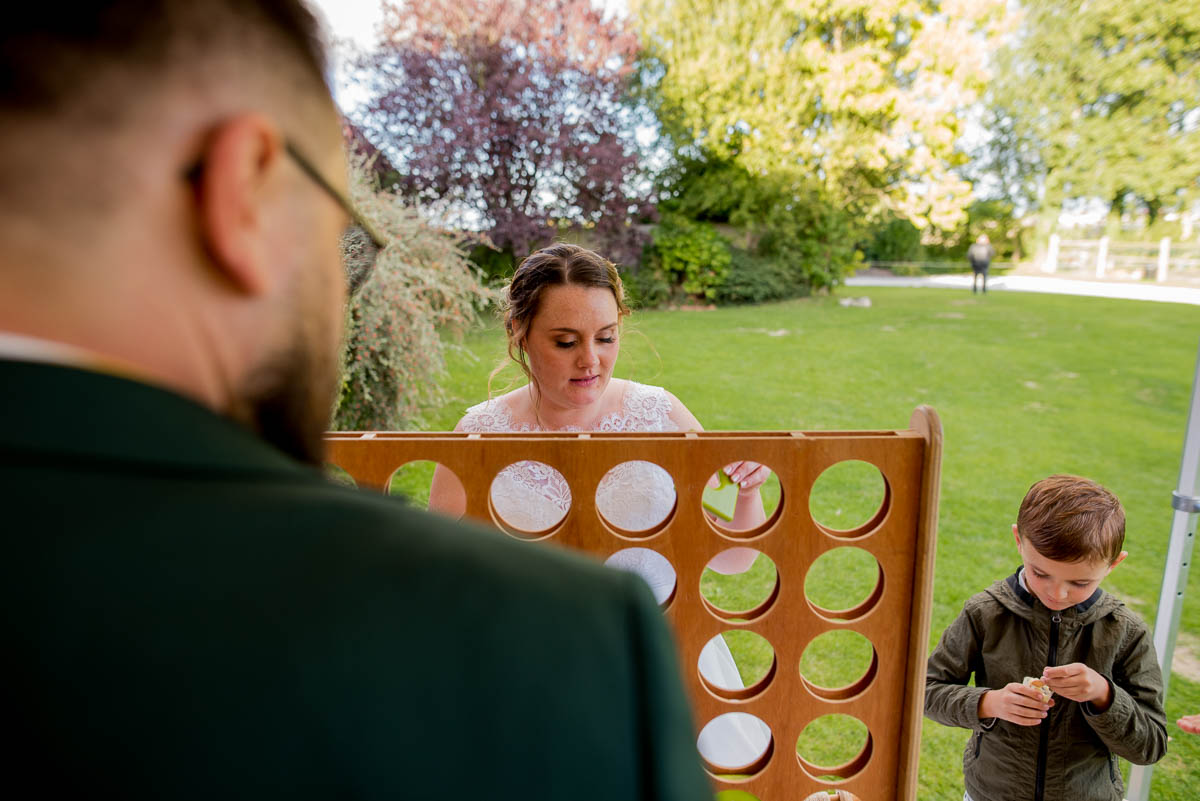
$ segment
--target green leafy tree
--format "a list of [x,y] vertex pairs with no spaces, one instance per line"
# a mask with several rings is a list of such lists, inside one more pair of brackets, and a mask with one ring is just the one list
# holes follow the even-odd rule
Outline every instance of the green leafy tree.
[[[726,223],[746,234],[742,247],[772,263],[773,280],[782,275],[795,288],[787,295],[834,286],[858,258],[854,246],[858,226],[848,210],[839,206],[817,182],[791,179],[775,174],[755,174],[732,158],[720,158],[707,154],[679,160],[672,171],[664,176],[667,189],[660,205],[663,212],[703,221]],[[738,271],[741,275],[756,262],[743,260]]]
[[1022,221],[1014,212],[1013,203],[1003,199],[992,198],[974,201],[967,209],[967,219],[952,231],[940,231],[925,237],[909,221],[896,218],[884,219],[869,228],[863,238],[862,249],[865,259],[874,262],[959,262],[962,269],[966,269],[966,251],[981,233],[987,235],[996,252],[996,259],[1000,261],[1019,261],[1025,253]]
[[987,78],[987,58],[1007,23],[1005,0],[635,0],[632,4],[646,51],[643,82],[668,134],[683,147],[738,166],[755,178],[770,178],[764,189],[769,197],[786,201],[771,208],[807,207],[815,196],[850,214],[869,217],[886,210],[923,228],[929,225],[949,229],[959,224],[970,199],[970,186],[955,171],[965,157],[955,147],[964,125],[964,110],[977,101]]
[[974,201],[967,211],[967,220],[954,231],[940,233],[922,242],[923,259],[934,261],[954,261],[962,263],[965,267],[968,249],[981,233],[987,236],[995,251],[996,261],[1020,261],[1026,252],[1024,238],[1025,232],[1023,220],[1016,215],[1012,203],[1006,199],[992,198]]
[[1022,21],[1010,44],[998,54],[998,81],[990,97],[996,139],[991,144],[993,173],[1004,176],[1008,193],[1033,206],[1039,203],[1055,211],[1065,198],[1098,197],[1109,202],[1117,215],[1128,202],[1142,205],[1152,225],[1162,209],[1179,205],[1200,196],[1200,4],[1192,0],[1157,0],[1145,4],[1121,0],[1024,0]]

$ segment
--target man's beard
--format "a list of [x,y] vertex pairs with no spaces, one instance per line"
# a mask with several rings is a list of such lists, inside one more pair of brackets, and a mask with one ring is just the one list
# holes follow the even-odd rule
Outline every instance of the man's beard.
[[330,418],[334,385],[331,369],[326,365],[316,366],[312,353],[294,346],[279,354],[251,376],[242,404],[247,423],[267,442],[303,463],[320,467],[324,460],[324,435]]
[[247,379],[239,396],[235,417],[256,431],[262,439],[303,463],[315,466],[323,465],[325,450],[323,436],[329,424],[337,381],[337,348],[326,344],[328,337],[318,337],[301,322],[292,342],[261,364]]

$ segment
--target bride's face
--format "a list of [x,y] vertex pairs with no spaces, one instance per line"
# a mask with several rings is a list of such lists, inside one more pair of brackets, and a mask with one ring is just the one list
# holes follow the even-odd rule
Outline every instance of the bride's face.
[[606,288],[570,285],[548,287],[542,291],[537,312],[532,319],[524,340],[530,371],[536,380],[543,401],[566,408],[584,408],[599,401],[610,380],[619,351],[619,311],[612,291]]

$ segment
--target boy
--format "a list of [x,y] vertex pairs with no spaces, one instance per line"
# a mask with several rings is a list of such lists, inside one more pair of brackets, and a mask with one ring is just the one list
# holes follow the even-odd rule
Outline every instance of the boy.
[[[925,715],[941,723],[974,730],[964,752],[965,801],[1011,801],[1015,799],[1089,801],[1121,801],[1124,792],[1116,757],[1147,765],[1164,756],[1167,739],[1161,696],[1161,676],[1149,631],[1139,618],[1097,585],[1127,554],[1122,550],[1125,520],[1119,501],[1103,487],[1082,477],[1055,475],[1034,484],[1022,502],[1013,532],[1022,564],[1016,573],[969,599],[957,619],[947,628],[928,662]],[[1047,701],[1039,689],[1022,683],[1026,676],[1039,678],[1053,694]]]

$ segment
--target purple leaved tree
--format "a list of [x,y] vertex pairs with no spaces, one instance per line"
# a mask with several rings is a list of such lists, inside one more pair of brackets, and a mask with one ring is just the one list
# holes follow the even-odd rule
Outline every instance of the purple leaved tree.
[[598,245],[610,258],[627,263],[639,257],[643,238],[633,221],[653,213],[638,185],[640,173],[632,132],[637,114],[624,99],[639,44],[626,21],[607,17],[588,0],[421,0],[398,7],[386,4],[377,48],[360,61],[360,74],[371,95],[359,118],[369,136],[397,166],[400,190],[439,211],[448,222],[485,231],[496,247],[518,258],[554,239],[559,223],[577,224],[592,229]]

